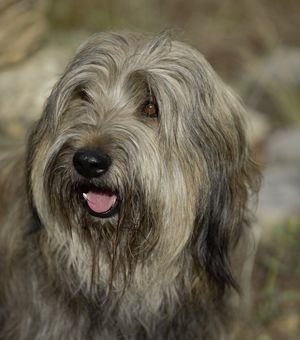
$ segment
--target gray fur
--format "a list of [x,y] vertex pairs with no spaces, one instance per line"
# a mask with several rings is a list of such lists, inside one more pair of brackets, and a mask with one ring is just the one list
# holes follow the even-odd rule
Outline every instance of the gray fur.
[[[240,103],[215,73],[201,54],[184,43],[172,40],[166,33],[156,37],[127,33],[107,33],[94,35],[79,50],[50,95],[42,116],[30,135],[26,155],[0,157],[0,272],[0,339],[221,339],[230,337],[229,298],[238,285],[232,273],[231,263],[232,251],[247,227],[249,220],[247,209],[248,195],[258,189],[258,175],[251,159],[244,130],[244,113]],[[72,165],[73,152],[83,147],[97,147],[109,154],[114,163],[105,177],[93,180],[94,185],[108,185],[118,190],[122,201],[119,214],[107,220],[92,217],[83,209],[76,194],[76,187],[81,180]],[[144,117],[141,113],[141,106],[150,94],[154,93],[159,109],[159,118]]]

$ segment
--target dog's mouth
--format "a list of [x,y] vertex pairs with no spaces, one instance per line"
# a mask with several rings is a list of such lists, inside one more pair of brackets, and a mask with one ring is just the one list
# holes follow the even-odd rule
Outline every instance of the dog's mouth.
[[92,186],[81,187],[80,191],[84,206],[91,215],[101,218],[108,218],[112,217],[117,214],[119,210],[120,200],[117,191],[107,188],[100,188]]

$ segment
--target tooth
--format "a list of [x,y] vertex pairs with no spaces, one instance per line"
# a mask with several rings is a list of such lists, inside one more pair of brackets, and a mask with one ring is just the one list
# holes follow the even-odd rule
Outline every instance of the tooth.
[[87,194],[85,193],[83,193],[83,196],[86,201],[87,199]]

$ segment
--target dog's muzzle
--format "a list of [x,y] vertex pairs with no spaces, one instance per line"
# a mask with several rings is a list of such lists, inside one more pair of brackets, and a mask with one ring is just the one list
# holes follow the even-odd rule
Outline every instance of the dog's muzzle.
[[110,156],[97,149],[80,149],[73,155],[73,165],[77,172],[86,180],[85,184],[80,186],[80,193],[84,199],[85,206],[90,214],[102,218],[108,218],[114,216],[118,211],[119,201],[117,192],[111,188],[97,186],[91,183],[91,180],[100,178],[102,176],[108,171],[112,163]]

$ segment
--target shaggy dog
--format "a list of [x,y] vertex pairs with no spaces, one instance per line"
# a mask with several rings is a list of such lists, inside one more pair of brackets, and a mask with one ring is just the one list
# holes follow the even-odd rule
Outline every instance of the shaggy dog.
[[201,54],[184,43],[173,41],[166,33],[156,37],[125,33],[107,33],[93,36],[81,47],[50,95],[41,118],[30,134],[26,152],[7,152],[0,157],[0,339],[53,340],[64,339],[219,339],[228,337],[230,295],[239,287],[232,270],[233,250],[245,233],[249,220],[247,209],[249,194],[257,190],[258,176],[250,156],[244,128],[243,110],[237,99],[221,81]]

